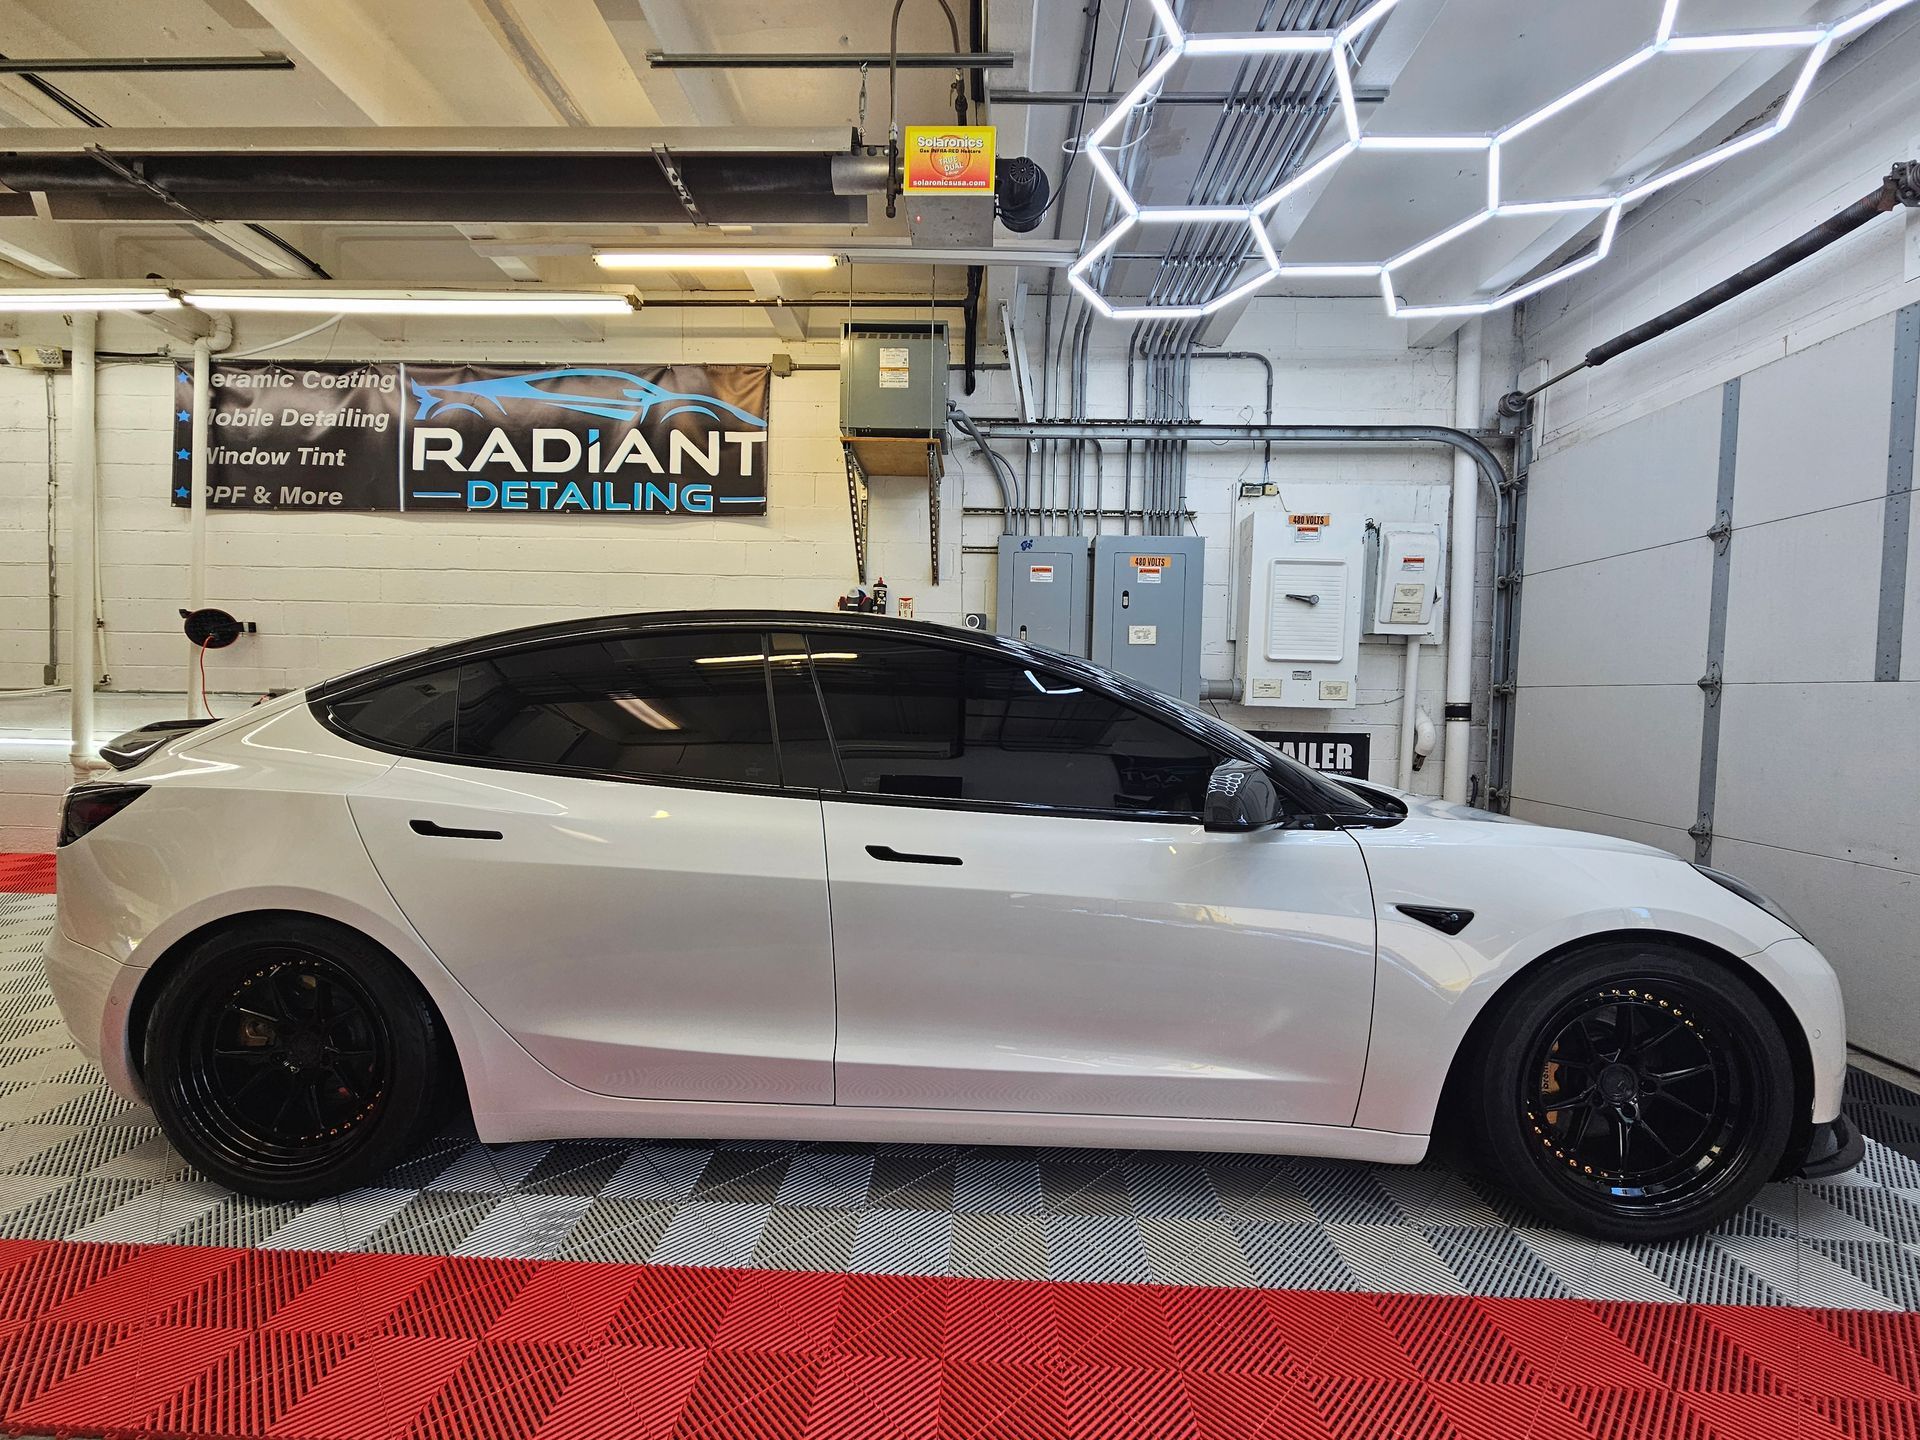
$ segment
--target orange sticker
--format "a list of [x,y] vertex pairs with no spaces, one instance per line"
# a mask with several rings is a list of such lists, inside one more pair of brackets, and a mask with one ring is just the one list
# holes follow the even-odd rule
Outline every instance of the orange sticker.
[[904,160],[903,192],[923,194],[992,194],[995,187],[995,126],[907,126],[903,138]]

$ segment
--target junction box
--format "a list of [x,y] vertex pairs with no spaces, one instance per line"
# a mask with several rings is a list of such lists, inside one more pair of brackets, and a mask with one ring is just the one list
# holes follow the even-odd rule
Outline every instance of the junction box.
[[1427,636],[1434,629],[1444,557],[1440,527],[1434,524],[1382,522],[1366,531],[1366,572],[1365,593],[1368,598],[1366,632],[1378,635]]
[[841,422],[843,434],[851,436],[943,436],[947,426],[949,363],[947,326],[945,322],[855,322],[844,322],[841,343]]
[[996,634],[1081,657],[1089,655],[1089,542],[1085,537],[1004,535],[999,538]]
[[1331,491],[1315,501],[1296,491],[1290,509],[1262,508],[1246,515],[1238,525],[1236,562],[1239,643],[1236,670],[1243,705],[1259,707],[1350,709],[1355,702],[1362,617],[1367,606],[1363,575],[1365,515],[1353,499]]
[[1092,549],[1093,589],[1090,658],[1153,689],[1195,703],[1201,698],[1201,630],[1204,587],[1204,540],[1199,536],[1144,536],[1102,535],[1095,538]]

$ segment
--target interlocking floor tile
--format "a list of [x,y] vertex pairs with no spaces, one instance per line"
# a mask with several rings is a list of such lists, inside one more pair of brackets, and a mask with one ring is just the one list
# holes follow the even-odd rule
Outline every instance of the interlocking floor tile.
[[[9,1016],[34,1020],[32,1045],[0,1045],[0,1236],[153,1240],[308,1248],[722,1264],[754,1267],[1343,1289],[1396,1287],[1429,1292],[1920,1308],[1920,1162],[1873,1141],[1859,1170],[1830,1180],[1773,1185],[1710,1239],[1634,1252],[1543,1229],[1493,1184],[1431,1164],[1407,1169],[1284,1157],[980,1146],[586,1141],[484,1146],[461,1124],[424,1145],[373,1188],[303,1207],[270,1206],[206,1189],[164,1141],[146,1108],[111,1094],[54,1027],[39,954],[52,920],[47,896],[0,896],[0,992]],[[1890,1112],[1915,1106],[1913,1097],[1877,1077],[1852,1074],[1848,1103]]]

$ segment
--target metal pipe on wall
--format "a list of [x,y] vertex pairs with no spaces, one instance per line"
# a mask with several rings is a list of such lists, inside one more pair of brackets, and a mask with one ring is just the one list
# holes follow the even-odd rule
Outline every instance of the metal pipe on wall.
[[[211,367],[213,353],[230,345],[233,335],[231,316],[217,315],[211,333],[194,341],[189,514],[190,541],[186,608],[193,612],[203,608],[207,602],[208,522],[207,503],[210,455]],[[201,654],[197,647],[190,647],[184,690],[187,718],[195,718],[195,700]]]
[[1398,784],[1401,789],[1410,791],[1413,787],[1415,739],[1418,714],[1418,680],[1422,638],[1416,635],[1406,636],[1403,672],[1403,689],[1398,740]]
[[[1456,454],[1451,497],[1450,542],[1451,557],[1446,632],[1446,669],[1442,798],[1458,804],[1467,801],[1470,757],[1474,599],[1476,570],[1478,499],[1473,462],[1464,454]],[[1480,424],[1481,407],[1482,330],[1477,317],[1464,325],[1456,338],[1455,391],[1455,424],[1460,430],[1472,430]]]
[[[205,336],[193,344],[193,382],[189,514],[189,558],[186,608],[194,612],[206,607],[207,533],[207,488],[209,483],[211,387],[211,344]],[[201,651],[190,644],[183,694],[187,719],[196,717],[196,682]]]
[[94,753],[97,612],[95,602],[99,572],[96,530],[98,493],[96,313],[83,311],[73,316],[72,386],[74,395],[72,466],[74,494],[73,498],[70,603],[70,762],[78,780],[107,767]]

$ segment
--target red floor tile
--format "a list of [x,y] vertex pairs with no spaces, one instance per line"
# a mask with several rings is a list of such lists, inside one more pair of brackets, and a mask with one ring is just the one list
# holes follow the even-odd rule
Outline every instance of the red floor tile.
[[35,894],[52,894],[55,890],[55,854],[0,852],[0,893]]
[[605,1436],[738,1440],[838,1440],[872,1436],[1087,1440],[1483,1440],[1740,1440],[1763,1435],[1920,1440],[1920,1315],[1461,1297],[1245,1291],[176,1247],[0,1242],[0,1428],[15,1433],[310,1437],[338,1440],[561,1440]]

